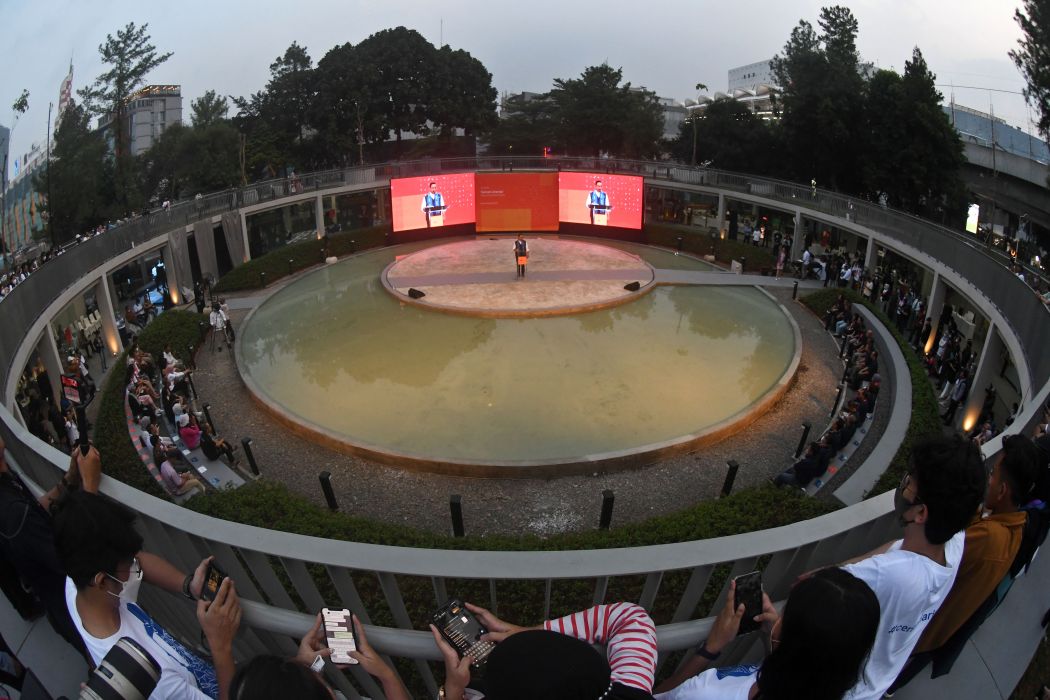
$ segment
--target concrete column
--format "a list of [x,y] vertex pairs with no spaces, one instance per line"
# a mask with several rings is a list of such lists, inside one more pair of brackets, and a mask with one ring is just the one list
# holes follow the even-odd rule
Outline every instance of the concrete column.
[[724,194],[720,193],[718,194],[717,215],[717,225],[720,231],[723,229],[727,228],[727,224],[725,220],[725,213],[726,209],[725,204],[725,198]]
[[317,194],[315,201],[315,212],[316,234],[318,239],[324,238],[325,233],[324,213],[323,200],[323,195]]
[[869,237],[864,263],[865,271],[871,274],[875,267],[878,259],[877,252],[877,244],[874,237]]
[[248,229],[246,221],[246,214],[242,211],[239,213],[241,221],[241,228],[244,244],[245,258],[244,262],[250,261],[252,257],[249,242]]
[[174,257],[169,244],[162,248],[162,256],[169,295],[174,305],[179,305],[183,303],[178,276],[176,273]]
[[104,350],[109,352],[111,357],[114,357],[124,349],[116,323],[114,307],[109,284],[105,273],[95,286],[95,295],[100,313]]
[[924,348],[924,352],[930,352],[933,347],[939,325],[939,321],[943,308],[947,289],[946,285],[940,277],[939,273],[935,272],[929,299],[927,306],[927,317],[931,322],[931,332]]
[[48,373],[52,389],[56,402],[61,403],[62,392],[60,379],[65,370],[65,363],[58,350],[54,335],[54,330],[50,322],[46,327],[37,345],[37,351]]
[[794,228],[792,249],[790,253],[791,260],[798,260],[802,257],[805,246],[805,241],[806,233],[803,229],[803,222],[801,210],[795,212],[794,219]]
[[971,430],[977,422],[984,399],[984,389],[991,383],[999,368],[1004,344],[993,322],[989,327],[974,374],[971,378],[969,393],[962,411],[962,427],[965,432]]

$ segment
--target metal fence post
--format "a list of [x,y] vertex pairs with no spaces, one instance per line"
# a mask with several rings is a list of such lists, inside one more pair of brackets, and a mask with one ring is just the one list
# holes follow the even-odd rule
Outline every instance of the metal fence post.
[[463,518],[461,495],[457,494],[452,494],[449,499],[450,511],[452,523],[453,535],[458,538],[464,537],[465,533]]
[[260,474],[251,446],[252,440],[250,437],[244,437],[241,441],[242,446],[251,471],[254,475],[259,476]]
[[339,510],[338,504],[335,497],[334,491],[331,484],[331,474],[327,471],[322,471],[319,476],[319,480],[327,503],[330,510],[334,512]]
[[613,511],[614,501],[615,497],[613,491],[608,489],[602,491],[602,504],[599,525],[599,529],[606,530],[610,528]]
[[735,481],[736,476],[739,469],[739,464],[734,460],[727,460],[728,470],[722,488],[720,497],[726,497],[730,494]]

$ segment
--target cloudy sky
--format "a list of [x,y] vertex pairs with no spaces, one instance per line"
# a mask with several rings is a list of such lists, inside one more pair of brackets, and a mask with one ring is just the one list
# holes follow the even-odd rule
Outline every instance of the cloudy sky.
[[[150,82],[181,84],[187,113],[189,101],[210,88],[227,95],[244,95],[265,86],[269,64],[294,40],[305,46],[315,61],[337,44],[358,42],[377,30],[402,25],[413,28],[437,45],[442,36],[451,47],[465,49],[486,64],[499,91],[546,91],[555,77],[576,77],[585,67],[605,61],[624,70],[625,79],[668,97],[689,98],[697,81],[724,91],[729,68],[768,58],[779,51],[800,18],[815,23],[822,3],[809,0],[655,0],[651,2],[552,0],[521,2],[450,0],[300,0],[237,2],[229,0],[169,0],[163,3],[119,0],[0,0],[0,20],[5,51],[4,69],[0,74],[0,123],[11,126],[11,105],[25,87],[30,91],[30,110],[19,120],[12,139],[11,160],[46,135],[49,101],[57,102],[58,89],[72,57],[76,90],[103,71],[96,47],[128,22],[149,23],[154,45],[175,55],[150,76]],[[1021,37],[1012,13],[1021,0],[854,0],[848,3],[859,21],[859,48],[863,59],[900,72],[914,45],[920,46],[947,99],[953,91],[956,102],[987,111],[990,103],[996,114],[1027,131],[1032,115],[1018,93],[1024,86],[1023,79],[1006,54]]]

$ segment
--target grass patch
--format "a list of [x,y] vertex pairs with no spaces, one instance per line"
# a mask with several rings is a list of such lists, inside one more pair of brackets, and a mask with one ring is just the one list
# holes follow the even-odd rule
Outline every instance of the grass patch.
[[901,349],[909,369],[912,386],[912,409],[911,418],[905,437],[889,466],[869,493],[869,497],[894,489],[898,485],[906,470],[908,457],[914,444],[922,439],[941,434],[942,426],[939,406],[925,367],[920,358],[884,312],[853,289],[827,288],[804,295],[799,299],[821,319],[840,293],[853,304],[862,305],[871,310],[893,336]]
[[[262,288],[264,272],[268,284],[291,274],[323,262],[322,253],[326,242],[322,239],[310,238],[270,252],[236,267],[221,278],[213,288],[213,292],[220,293]],[[389,224],[332,234],[327,237],[328,255],[340,257],[365,249],[380,247],[386,244],[387,235],[391,230]]]

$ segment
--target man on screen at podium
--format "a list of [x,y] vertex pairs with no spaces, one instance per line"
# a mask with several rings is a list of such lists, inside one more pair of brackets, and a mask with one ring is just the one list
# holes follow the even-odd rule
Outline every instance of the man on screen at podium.
[[608,195],[602,190],[602,180],[595,180],[595,189],[589,193],[587,203],[590,215],[590,221],[592,225],[607,225],[607,216],[612,207],[609,204]]
[[444,203],[442,194],[438,192],[436,182],[429,182],[430,191],[424,195],[421,208],[426,217],[428,228],[435,226],[443,226],[443,213],[448,207]]

